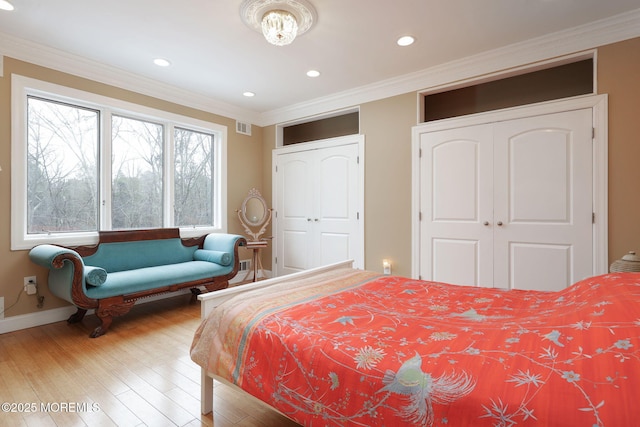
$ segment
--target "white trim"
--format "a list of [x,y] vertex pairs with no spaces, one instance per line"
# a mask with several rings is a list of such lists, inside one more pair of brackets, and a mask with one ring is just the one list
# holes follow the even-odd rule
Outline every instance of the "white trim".
[[[360,106],[356,106],[327,112],[309,117],[301,118],[284,123],[280,123],[275,126],[276,130],[276,148],[279,149],[287,146],[284,145],[284,129],[290,126],[314,122],[354,113],[358,113],[358,134],[360,131]],[[298,144],[306,144],[304,143],[295,143]]]
[[[209,227],[181,228],[181,237],[193,237],[212,232],[227,232],[227,127],[222,125],[147,107],[120,100],[15,74],[11,78],[11,122],[12,126],[11,145],[11,238],[11,250],[30,249],[36,245],[44,243],[53,243],[65,245],[88,245],[98,243],[98,232],[70,233],[27,235],[26,192],[27,155],[26,132],[27,127],[26,106],[27,95],[36,95],[68,102],[101,111],[101,132],[110,132],[110,127],[105,125],[106,117],[112,113],[150,120],[166,125],[171,123],[197,131],[213,134],[216,141],[214,147],[219,151],[211,154],[220,173],[220,181],[216,182],[219,200],[214,200],[213,218],[219,218],[219,223]],[[110,176],[110,165],[111,153],[104,149],[110,144],[101,144],[99,156],[101,177]],[[105,200],[105,194],[110,194],[110,180],[100,179],[99,200]],[[106,205],[100,207],[101,211],[99,228],[105,229],[109,209]],[[171,166],[171,162],[165,159],[165,166]],[[104,138],[110,136],[103,133]],[[165,193],[171,189],[167,188]]]
[[[38,311],[21,315],[6,317],[4,319],[0,318],[0,334],[11,332],[58,322],[66,321],[71,315],[77,311],[77,307],[71,305],[66,306],[53,309]],[[135,306],[168,298],[176,297],[182,295],[191,294],[190,289],[182,289],[169,293],[158,294],[136,300]],[[230,286],[240,281],[236,277],[230,281]],[[86,315],[90,315],[94,314],[94,310],[92,309],[87,311]],[[117,317],[126,323],[126,316]]]
[[[272,203],[277,207],[278,184],[276,174],[279,155],[283,154],[342,146],[353,144],[357,144],[359,160],[358,169],[358,186],[359,198],[357,202],[359,215],[358,226],[360,251],[353,261],[355,268],[364,268],[366,256],[365,255],[365,216],[365,136],[361,134],[338,137],[303,143],[289,145],[284,147],[274,149],[272,155],[272,192],[273,198]],[[274,238],[272,248],[272,270],[277,272],[276,263],[278,241]],[[278,216],[276,210],[272,224],[272,231],[274,236],[277,236]]]
[[548,69],[568,64],[590,59],[592,60],[592,67],[593,79],[591,92],[584,96],[589,96],[597,93],[597,82],[596,78],[597,66],[597,50],[593,49],[586,51],[572,54],[510,69],[500,70],[496,72],[459,81],[448,82],[442,85],[421,90],[417,92],[417,111],[418,115],[417,119],[417,123],[424,123],[425,111],[425,97],[435,94],[487,83]]
[[596,130],[593,141],[593,209],[596,221],[593,227],[593,271],[594,275],[603,274],[608,271],[608,130],[608,95],[604,95],[591,95],[512,108],[420,124],[412,128],[412,239],[411,243],[412,251],[412,277],[417,279],[419,274],[420,254],[419,244],[420,234],[419,206],[420,194],[420,134],[430,132],[503,121],[565,111],[588,108],[593,108],[593,125]]
[[63,72],[134,92],[183,105],[226,117],[234,117],[242,121],[256,123],[258,116],[257,112],[238,107],[212,98],[201,93],[190,91],[114,67],[110,65],[64,51],[16,37],[0,32],[0,54],[6,56]]
[[0,54],[121,88],[223,116],[263,126],[290,121],[410,92],[422,90],[455,81],[468,79],[497,71],[519,67],[553,58],[587,50],[640,36],[640,8],[635,10],[583,25],[431,67],[415,72],[274,110],[262,112],[252,111],[218,101],[202,94],[188,91],[75,55],[1,33],[0,38]]
[[283,108],[262,113],[257,124],[265,126],[269,124],[289,121],[302,117],[314,116],[321,113],[416,91],[426,90],[460,80],[466,80],[503,70],[516,68],[562,56],[569,55],[640,36],[640,8],[613,17],[543,36],[428,68],[412,73],[345,91]]
[[32,313],[14,316],[6,317],[0,321],[0,334],[53,323],[65,320],[74,313],[77,311],[76,307],[70,306],[34,312]]

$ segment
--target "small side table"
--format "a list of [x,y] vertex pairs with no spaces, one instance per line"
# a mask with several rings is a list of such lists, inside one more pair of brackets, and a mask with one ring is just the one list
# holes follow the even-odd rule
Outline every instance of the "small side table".
[[268,241],[264,240],[260,240],[258,241],[248,241],[246,245],[246,249],[251,249],[253,252],[252,260],[253,266],[252,270],[248,270],[243,280],[246,281],[249,275],[253,272],[253,282],[256,282],[258,279],[258,269],[262,274],[262,276],[266,278],[262,264],[260,254],[260,249],[268,247]]

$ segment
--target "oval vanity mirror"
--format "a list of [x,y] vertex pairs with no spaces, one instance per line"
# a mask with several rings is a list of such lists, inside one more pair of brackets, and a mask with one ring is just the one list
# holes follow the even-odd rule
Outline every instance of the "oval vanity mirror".
[[247,235],[251,237],[251,241],[259,241],[261,237],[264,233],[270,221],[272,209],[268,209],[266,202],[258,190],[254,188],[249,191],[249,192],[242,204],[241,209],[237,210],[238,216],[246,231]]
[[260,196],[255,195],[251,196],[250,194],[244,201],[242,206],[242,210],[243,220],[248,224],[252,226],[261,226],[266,219],[267,207],[265,200]]

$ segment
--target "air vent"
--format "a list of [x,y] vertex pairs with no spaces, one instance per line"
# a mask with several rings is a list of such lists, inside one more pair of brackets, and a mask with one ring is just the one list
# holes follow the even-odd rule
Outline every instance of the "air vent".
[[251,260],[249,259],[247,260],[240,260],[239,265],[240,266],[239,271],[248,271],[251,267]]
[[237,133],[246,135],[251,136],[251,124],[249,123],[245,123],[237,121],[236,122],[236,131]]

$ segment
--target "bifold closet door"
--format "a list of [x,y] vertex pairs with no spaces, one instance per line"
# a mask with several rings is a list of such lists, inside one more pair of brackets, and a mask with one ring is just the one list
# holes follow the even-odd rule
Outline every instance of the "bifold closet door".
[[277,192],[276,203],[278,218],[276,254],[278,275],[287,274],[318,266],[349,259],[360,259],[361,239],[358,224],[358,201],[359,193],[358,170],[358,144],[348,144],[327,148],[296,152],[278,155],[276,176]]
[[560,290],[589,275],[593,270],[593,236],[592,109],[571,111],[426,133],[421,135],[420,184],[420,209],[422,216],[420,231],[420,275],[425,279],[465,285],[523,289]]

